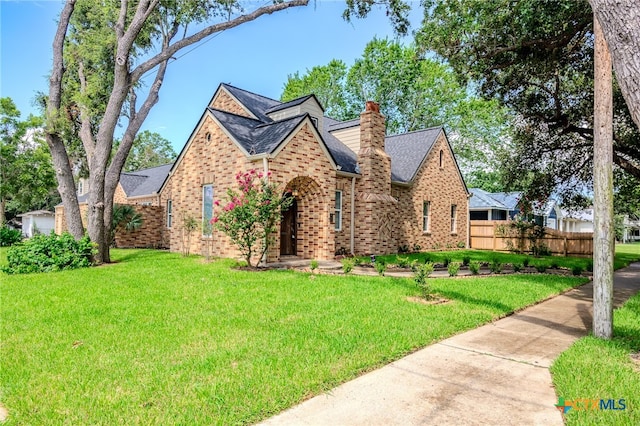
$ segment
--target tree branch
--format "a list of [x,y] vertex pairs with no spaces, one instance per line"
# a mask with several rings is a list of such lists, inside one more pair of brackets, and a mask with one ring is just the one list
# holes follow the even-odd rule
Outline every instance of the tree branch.
[[613,156],[614,163],[633,176],[640,181],[640,169],[637,165],[632,162],[621,156],[614,149]]
[[292,0],[287,2],[277,3],[266,6],[257,9],[251,13],[240,16],[230,21],[212,25],[163,49],[160,53],[139,65],[131,72],[131,84],[135,83],[147,72],[164,61],[168,60],[177,52],[181,49],[195,43],[212,34],[226,30],[256,19],[262,15],[269,14],[289,8],[300,6],[306,6],[309,0]]

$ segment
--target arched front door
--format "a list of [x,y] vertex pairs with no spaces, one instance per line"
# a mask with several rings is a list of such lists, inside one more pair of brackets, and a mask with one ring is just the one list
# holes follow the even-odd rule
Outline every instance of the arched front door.
[[280,237],[280,255],[297,255],[297,236],[296,232],[297,204],[295,196],[291,205],[288,210],[284,211],[282,214]]

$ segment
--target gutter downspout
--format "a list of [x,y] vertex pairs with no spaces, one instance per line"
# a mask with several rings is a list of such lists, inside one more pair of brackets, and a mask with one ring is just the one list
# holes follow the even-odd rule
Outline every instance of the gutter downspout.
[[470,243],[470,237],[471,239],[470,232],[470,199],[472,195],[473,194],[468,194],[467,199],[467,235],[466,248],[469,249],[471,248]]
[[[268,172],[269,172],[268,161],[267,157],[263,157],[263,179],[266,179],[268,183],[269,179]],[[262,257],[261,262],[264,265],[268,264],[267,263],[267,252],[265,252]],[[264,243],[266,247],[268,236],[265,236],[265,237]]]
[[351,200],[350,223],[350,251],[352,255],[355,255],[354,248],[355,250],[355,181],[356,177],[353,175],[351,186]]

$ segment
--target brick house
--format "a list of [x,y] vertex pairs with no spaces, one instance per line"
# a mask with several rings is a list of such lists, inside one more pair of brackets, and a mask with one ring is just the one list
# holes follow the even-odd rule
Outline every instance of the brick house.
[[[427,249],[468,245],[468,192],[443,128],[439,127],[398,135],[386,136],[384,119],[376,103],[368,102],[359,119],[339,122],[325,116],[317,98],[312,95],[284,103],[222,83],[214,94],[160,189],[160,204],[164,206],[169,247],[173,251],[180,251],[188,240],[191,253],[210,253],[217,256],[234,257],[239,254],[224,234],[206,225],[214,214],[214,202],[222,198],[230,186],[235,186],[235,173],[255,169],[271,173],[270,179],[295,197],[292,207],[283,214],[279,232],[267,255],[267,261],[274,261],[284,256],[298,256],[302,258],[330,259],[338,252],[361,254],[377,254],[394,253],[403,247]],[[197,236],[186,239],[181,225],[183,218],[193,218],[204,225]]]
[[[120,232],[116,234],[116,247],[165,247],[169,244],[166,240],[164,209],[161,205],[159,192],[173,164],[166,164],[160,166],[129,172],[122,173],[114,195],[114,204],[126,204],[133,205],[135,210],[142,215],[144,219],[141,228],[132,232]],[[87,228],[86,216],[89,187],[89,179],[79,179],[77,186],[78,198],[83,224]],[[63,203],[55,206],[55,233],[60,234],[67,230]]]

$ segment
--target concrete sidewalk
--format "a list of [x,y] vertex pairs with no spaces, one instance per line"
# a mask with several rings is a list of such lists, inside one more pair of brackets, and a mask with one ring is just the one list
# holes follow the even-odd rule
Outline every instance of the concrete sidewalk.
[[[557,402],[549,368],[554,359],[577,339],[588,334],[592,320],[592,283],[585,285],[503,319],[434,344],[386,366],[342,385],[325,394],[317,396],[266,421],[264,425],[554,425],[563,425],[561,414],[554,406]],[[640,262],[615,273],[614,302],[617,307],[640,289]]]

